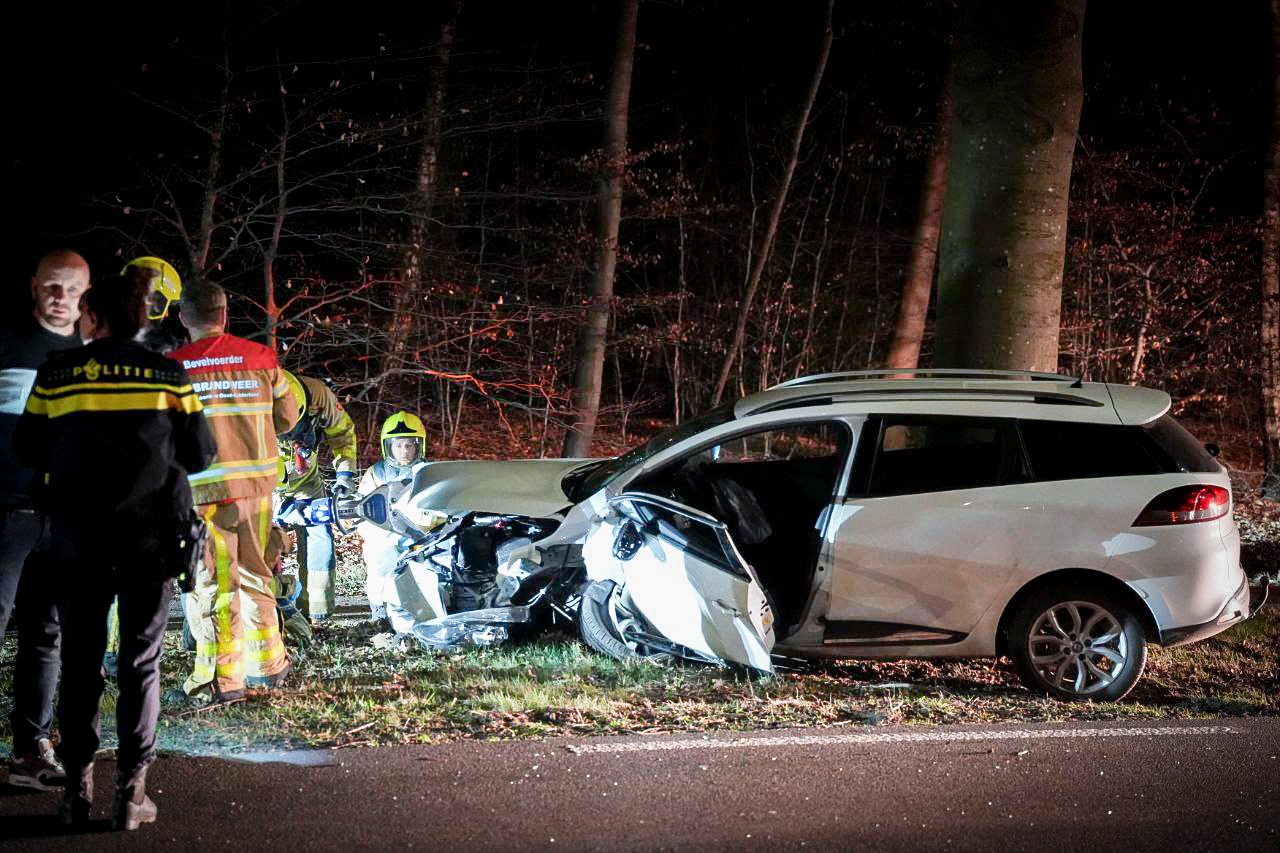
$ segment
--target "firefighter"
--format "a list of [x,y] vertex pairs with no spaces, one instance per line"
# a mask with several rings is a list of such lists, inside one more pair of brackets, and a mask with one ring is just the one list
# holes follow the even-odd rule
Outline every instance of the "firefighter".
[[12,785],[51,790],[63,787],[63,770],[54,753],[50,738],[53,701],[59,670],[59,632],[54,591],[45,562],[49,533],[48,520],[37,504],[33,472],[12,456],[11,439],[39,368],[50,354],[82,345],[75,326],[80,315],[79,301],[90,285],[90,269],[82,256],[64,249],[41,257],[31,281],[32,310],[0,323],[0,637],[7,628],[17,599],[22,605],[17,611],[18,642],[13,677],[13,700],[11,716],[12,750],[8,781]]
[[290,430],[298,418],[299,403],[272,350],[226,332],[227,302],[224,290],[210,281],[188,281],[180,301],[179,316],[193,342],[168,354],[189,372],[217,443],[217,459],[209,469],[190,477],[194,502],[211,529],[203,568],[196,579],[190,625],[197,646],[193,671],[183,686],[190,702],[201,704],[238,698],[248,686],[273,686],[282,682],[290,668],[276,617],[275,584],[263,554],[271,521],[271,494],[278,476],[279,463],[274,435]]
[[155,759],[155,733],[159,707],[159,666],[172,580],[185,569],[181,556],[182,539],[192,540],[192,499],[187,477],[205,469],[214,458],[215,444],[185,370],[133,340],[145,320],[147,278],[131,273],[99,284],[84,296],[84,330],[91,343],[53,356],[41,367],[12,441],[22,463],[43,473],[51,519],[50,567],[59,587],[62,678],[58,716],[61,739],[59,751],[68,773],[60,814],[71,826],[86,824],[93,797],[93,763],[99,744],[98,708],[104,688],[102,661],[108,633],[107,614],[113,598],[118,597],[121,628],[117,714],[117,786],[114,828],[129,830],[156,819],[156,807],[144,791],[147,767]]
[[[292,502],[325,497],[325,487],[320,468],[320,452],[323,445],[329,450],[336,475],[334,497],[344,497],[354,492],[357,442],[354,424],[333,392],[321,381],[283,371],[299,403],[300,414],[293,428],[279,436],[281,460],[283,465],[282,476],[277,492],[280,514],[286,513]],[[313,624],[325,621],[333,613],[335,555],[332,528],[327,524],[289,525],[298,541],[299,580],[302,585],[302,609]]]
[[[426,429],[420,417],[402,410],[392,415],[383,423],[380,435],[381,459],[365,471],[357,489],[358,494],[366,495],[383,485],[388,485],[388,500],[396,500],[411,486],[415,473],[426,465]],[[363,521],[359,526],[366,569],[365,589],[370,603],[372,621],[402,633],[408,630],[413,620],[401,607],[394,581],[394,573],[400,553],[399,535]]]

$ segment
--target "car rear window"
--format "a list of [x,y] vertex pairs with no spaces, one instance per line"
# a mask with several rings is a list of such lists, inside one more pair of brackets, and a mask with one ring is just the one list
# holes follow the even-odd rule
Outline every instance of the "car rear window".
[[988,487],[1025,479],[1012,422],[962,417],[917,417],[885,416],[879,435],[867,495],[874,497]]
[[1215,473],[1220,471],[1220,465],[1199,440],[1170,415],[1166,415],[1141,428],[1168,457],[1177,471],[1199,473]]
[[1018,425],[1031,463],[1033,479],[1040,481],[1145,475],[1164,473],[1167,468],[1141,427],[1038,420],[1021,420]]

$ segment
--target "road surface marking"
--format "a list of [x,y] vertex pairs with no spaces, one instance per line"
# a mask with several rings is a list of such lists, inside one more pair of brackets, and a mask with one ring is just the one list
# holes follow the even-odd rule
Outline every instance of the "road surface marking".
[[581,745],[569,745],[566,749],[575,754],[644,752],[649,751],[711,750],[719,749],[858,744],[915,743],[940,743],[1009,740],[1026,740],[1120,737],[1184,736],[1229,734],[1240,733],[1237,729],[1226,726],[1168,727],[1078,728],[1034,730],[1016,729],[977,731],[857,733],[744,737],[729,739],[712,739],[708,738],[617,743],[596,743]]

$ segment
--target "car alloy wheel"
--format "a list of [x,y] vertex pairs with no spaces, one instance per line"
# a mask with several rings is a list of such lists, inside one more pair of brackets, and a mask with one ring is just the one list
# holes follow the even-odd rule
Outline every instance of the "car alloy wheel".
[[1146,666],[1147,640],[1137,615],[1118,596],[1073,585],[1054,585],[1034,591],[1022,603],[1010,622],[1007,649],[1022,680],[1030,688],[1066,700],[1119,701],[1134,687]]
[[1040,614],[1033,624],[1028,642],[1028,655],[1043,680],[1057,689],[1084,697],[1103,690],[1114,683],[1129,662],[1129,647],[1123,627],[1117,618],[1103,607],[1088,601],[1070,601],[1052,606]]

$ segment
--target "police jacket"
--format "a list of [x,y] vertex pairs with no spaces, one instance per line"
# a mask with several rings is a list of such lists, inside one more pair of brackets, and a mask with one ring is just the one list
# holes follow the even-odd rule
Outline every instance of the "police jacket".
[[18,459],[44,477],[43,499],[50,514],[81,525],[136,521],[146,523],[185,518],[193,506],[187,475],[205,469],[214,457],[214,441],[185,371],[172,361],[132,341],[110,337],[52,355],[37,372],[34,387],[14,432],[13,447]]
[[286,431],[297,422],[299,406],[271,349],[232,335],[220,333],[180,347],[167,354],[187,371],[213,431],[218,451],[213,465],[190,478],[194,500],[199,504],[268,496],[278,480],[277,433]]

